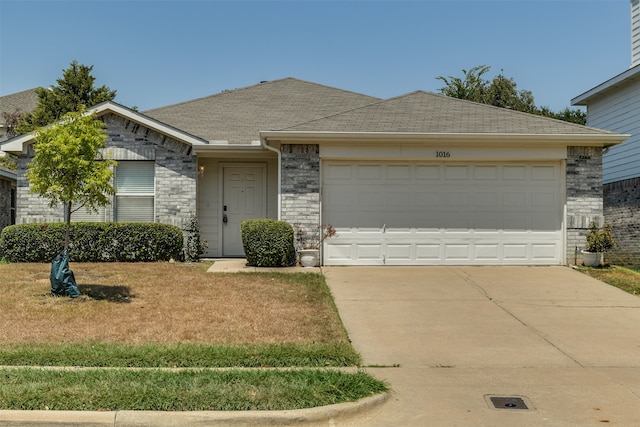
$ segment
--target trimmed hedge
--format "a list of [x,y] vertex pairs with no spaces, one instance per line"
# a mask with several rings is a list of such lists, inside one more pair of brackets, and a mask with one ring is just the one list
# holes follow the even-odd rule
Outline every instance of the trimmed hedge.
[[[72,223],[70,231],[70,260],[77,262],[149,262],[174,260],[183,261],[183,234],[181,229],[172,225],[153,223]],[[0,234],[0,255],[10,262],[50,262],[64,249],[65,223],[49,223],[47,224],[22,224],[5,227]]]
[[259,267],[284,267],[293,265],[295,263],[294,232],[292,225],[286,222],[270,219],[253,219],[241,221],[241,230],[243,245],[247,261],[249,265]]

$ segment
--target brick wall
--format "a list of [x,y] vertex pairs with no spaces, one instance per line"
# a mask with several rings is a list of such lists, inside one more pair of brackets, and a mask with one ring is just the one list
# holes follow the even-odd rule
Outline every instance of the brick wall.
[[567,222],[567,263],[572,264],[576,262],[576,246],[578,251],[577,262],[580,263],[581,259],[580,251],[584,248],[587,229],[590,223],[594,221],[599,225],[603,225],[602,172],[602,149],[598,147],[568,147],[567,155],[566,178]]
[[640,177],[607,184],[603,186],[604,200],[604,213],[605,221],[611,225],[618,246],[606,255],[607,262],[623,265],[640,266]]
[[7,226],[11,225],[11,193],[12,183],[10,180],[0,177],[0,230]]
[[293,225],[299,223],[306,233],[313,233],[320,224],[320,169],[319,146],[311,144],[304,145],[286,144],[281,146],[281,219]]
[[[196,213],[196,158],[190,146],[146,128],[114,114],[108,114],[101,118],[107,125],[108,137],[104,152],[111,158],[117,161],[136,160],[155,161],[155,208],[156,222],[171,224],[182,227],[186,225],[192,213]],[[27,165],[34,155],[33,147],[29,146],[28,154],[19,157],[17,223],[47,222],[59,222],[64,220],[63,207],[49,208],[48,200],[29,192],[29,184],[24,177]],[[112,211],[107,209],[107,219],[112,219]]]

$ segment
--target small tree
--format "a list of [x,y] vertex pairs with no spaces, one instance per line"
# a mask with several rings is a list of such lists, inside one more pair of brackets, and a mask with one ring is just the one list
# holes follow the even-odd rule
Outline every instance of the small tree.
[[51,208],[61,203],[65,208],[66,228],[64,249],[68,251],[71,214],[82,207],[95,212],[98,207],[110,204],[109,196],[115,193],[112,183],[114,161],[102,158],[100,149],[104,148],[106,140],[105,124],[87,113],[83,106],[78,112],[67,113],[59,123],[39,130],[35,135],[34,141],[35,157],[29,164],[26,176],[31,185],[31,191],[49,199]]

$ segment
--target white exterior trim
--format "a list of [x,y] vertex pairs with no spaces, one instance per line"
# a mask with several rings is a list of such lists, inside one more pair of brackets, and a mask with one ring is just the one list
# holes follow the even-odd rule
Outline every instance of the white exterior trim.
[[298,132],[276,131],[263,131],[259,133],[267,145],[273,142],[310,143],[361,143],[370,146],[374,144],[384,144],[401,142],[419,144],[439,144],[443,142],[470,145],[482,142],[511,147],[520,144],[529,144],[537,146],[545,145],[584,146],[598,146],[607,147],[620,143],[630,136],[606,132],[599,134],[586,133],[582,134],[499,134],[484,133],[480,134],[460,133],[405,133],[383,132],[320,132],[308,131]]
[[[158,121],[114,102],[110,101],[106,101],[88,110],[87,115],[94,114],[99,117],[108,113],[113,113],[130,120],[138,124],[154,131],[195,147],[200,146],[207,146],[208,142]],[[36,135],[34,134],[26,134],[11,139],[1,145],[3,151],[19,154],[25,152],[25,146],[31,143]]]

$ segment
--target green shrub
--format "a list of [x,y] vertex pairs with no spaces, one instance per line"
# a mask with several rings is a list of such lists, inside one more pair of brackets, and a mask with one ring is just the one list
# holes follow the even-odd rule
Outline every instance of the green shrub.
[[[72,223],[70,233],[70,257],[73,262],[151,262],[183,259],[183,234],[179,228],[171,225],[152,223]],[[51,262],[64,247],[65,223],[50,223],[48,224],[27,224],[15,225],[4,228],[0,234],[0,252],[8,262]]]
[[199,223],[196,215],[192,214],[188,225],[184,229],[186,241],[185,244],[185,260],[192,262],[198,262],[200,256],[206,252],[208,245],[207,241],[202,239],[201,236]]
[[241,230],[243,245],[248,264],[257,267],[283,267],[293,265],[295,261],[294,238],[294,234],[293,227],[287,222],[270,219],[256,219],[254,220],[244,220],[241,224]]

